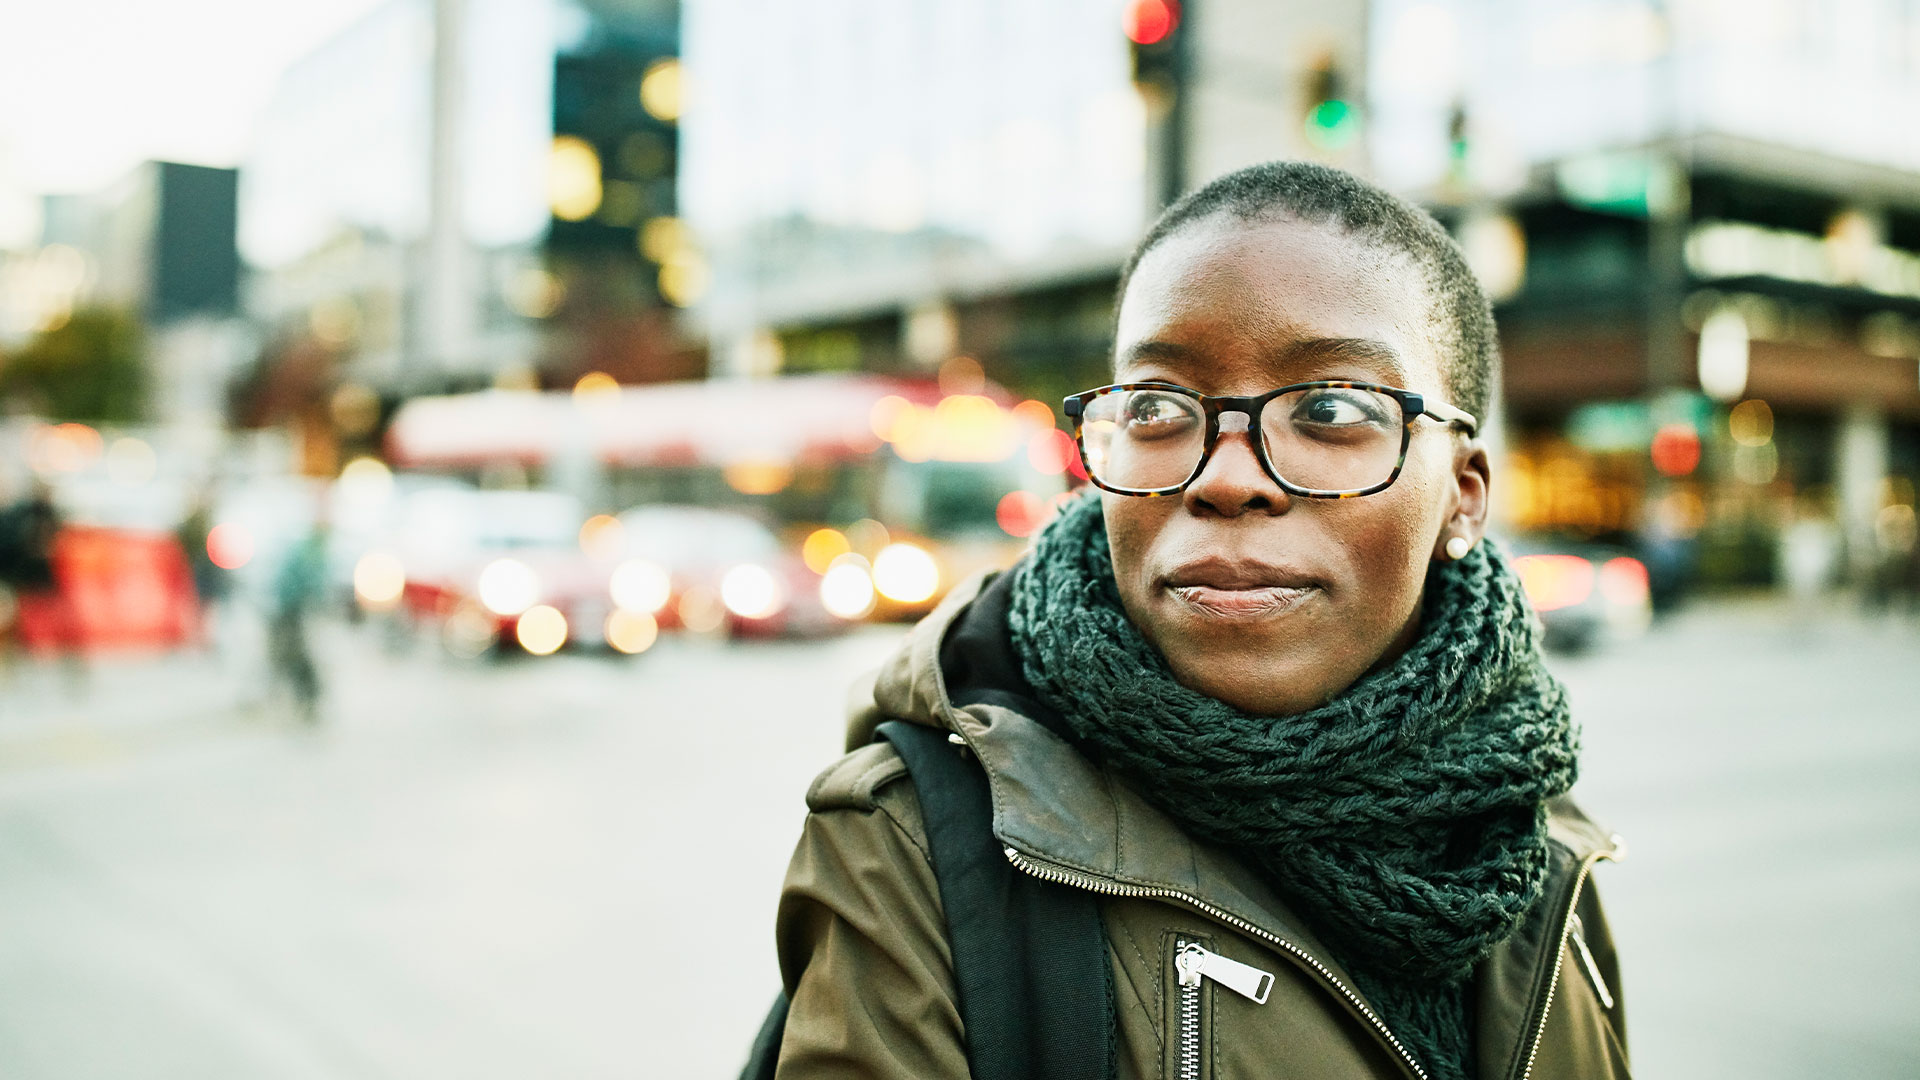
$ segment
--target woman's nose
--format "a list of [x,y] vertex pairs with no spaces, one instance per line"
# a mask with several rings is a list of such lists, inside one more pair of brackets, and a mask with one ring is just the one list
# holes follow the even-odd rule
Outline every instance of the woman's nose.
[[1212,450],[1200,473],[1181,495],[1189,511],[1231,517],[1250,511],[1283,512],[1290,506],[1290,496],[1273,481],[1261,465],[1254,442],[1257,433],[1249,429],[1249,419],[1246,413],[1222,412],[1220,419],[1219,433]]

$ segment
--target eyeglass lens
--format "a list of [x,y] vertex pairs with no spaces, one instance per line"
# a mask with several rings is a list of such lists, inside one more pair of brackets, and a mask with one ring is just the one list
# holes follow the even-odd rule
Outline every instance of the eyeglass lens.
[[[1262,411],[1261,436],[1272,468],[1289,483],[1300,488],[1331,492],[1359,491],[1379,485],[1391,477],[1401,452],[1404,419],[1400,403],[1391,396],[1359,388],[1323,387],[1292,391],[1269,400]],[[1095,478],[1110,487],[1141,491],[1177,487],[1193,475],[1205,450],[1206,422],[1202,402],[1192,396],[1163,389],[1112,390],[1087,402],[1081,428],[1087,468]]]

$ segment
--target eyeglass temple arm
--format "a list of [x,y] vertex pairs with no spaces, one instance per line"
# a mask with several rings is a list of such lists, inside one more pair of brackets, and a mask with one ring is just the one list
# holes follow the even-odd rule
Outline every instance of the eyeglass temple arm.
[[1476,435],[1478,430],[1478,421],[1470,414],[1447,403],[1423,399],[1423,413],[1440,421],[1459,424],[1465,427],[1469,435]]

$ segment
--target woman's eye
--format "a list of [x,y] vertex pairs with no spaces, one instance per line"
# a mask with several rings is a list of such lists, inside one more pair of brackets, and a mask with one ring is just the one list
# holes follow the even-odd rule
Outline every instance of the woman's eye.
[[1371,395],[1361,391],[1332,389],[1313,392],[1294,411],[1294,419],[1298,422],[1337,427],[1364,424],[1376,424],[1384,422],[1383,410],[1371,399]]
[[1193,419],[1192,410],[1179,398],[1173,395],[1150,392],[1135,392],[1130,397],[1124,410],[1124,416],[1129,426],[1153,429],[1163,429],[1181,425]]

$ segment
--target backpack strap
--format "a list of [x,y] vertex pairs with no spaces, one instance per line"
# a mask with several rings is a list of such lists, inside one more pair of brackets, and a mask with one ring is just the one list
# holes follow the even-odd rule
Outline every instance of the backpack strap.
[[[965,1031],[970,1072],[975,1080],[1113,1080],[1116,1068],[1114,995],[1104,927],[1093,893],[1043,881],[1015,870],[992,831],[991,793],[985,774],[966,749],[949,743],[945,732],[904,721],[880,723],[877,735],[892,744],[907,767],[921,807],[950,942],[958,1005]],[[790,1004],[783,992],[775,999],[755,1039],[740,1080],[773,1080]]]
[[783,989],[778,993],[753,1042],[747,1062],[738,1080],[774,1080],[784,1031],[790,1009],[790,1002]]
[[878,735],[892,744],[906,764],[920,803],[951,944],[958,1005],[966,1035],[969,1062],[974,1080],[1018,1080],[1034,1076],[1060,1080],[1107,1080],[1115,1075],[1115,1019],[1111,970],[1104,928],[1094,893],[1042,881],[1014,869],[992,829],[991,793],[985,773],[966,748],[949,743],[946,731],[899,721],[879,724]]

